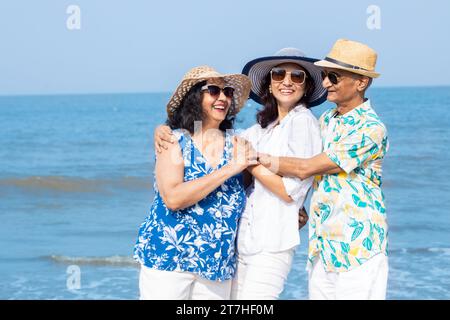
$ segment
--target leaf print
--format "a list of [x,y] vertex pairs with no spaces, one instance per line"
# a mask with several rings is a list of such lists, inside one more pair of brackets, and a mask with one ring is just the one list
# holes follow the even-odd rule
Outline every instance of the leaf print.
[[344,124],[347,124],[354,125],[355,121],[353,117],[351,116],[347,117],[344,119]]
[[[366,195],[370,197],[371,196],[371,192],[368,188],[365,182],[361,182],[361,185]],[[361,172],[362,175],[364,175],[364,172]]]
[[194,212],[198,215],[200,216],[203,215],[204,211],[204,209],[200,207],[199,203],[197,203],[194,208]]
[[184,225],[182,224],[177,224],[174,228],[175,232],[178,232],[184,228]]
[[357,152],[358,150],[358,145],[353,145],[348,151],[349,156],[352,158],[357,158],[358,156]]
[[367,237],[367,238],[364,239],[362,245],[363,243],[363,245],[369,252],[372,248],[372,243],[371,239]]
[[359,207],[367,207],[367,203],[361,200],[357,195],[353,194],[352,197],[354,203]]
[[328,154],[329,158],[330,156],[330,160],[331,160],[337,164],[339,166],[341,166],[341,164],[338,158],[336,157],[338,156]]
[[376,208],[379,212],[384,214],[385,213],[385,209],[376,199],[375,201],[375,206]]
[[342,263],[338,261],[335,255],[333,254],[331,254],[331,257],[333,265],[338,268],[342,266]]
[[351,264],[349,260],[348,255],[345,255],[345,259],[347,264],[346,268],[349,268],[347,267],[351,265],[349,264]]
[[350,250],[350,248],[349,244],[348,244],[344,242],[340,242],[342,251],[347,254]]
[[336,252],[336,250],[333,245],[331,241],[329,240],[327,240],[327,242],[330,247],[335,254]]
[[353,232],[351,239],[351,241],[353,241],[359,237],[359,236],[362,232],[364,228],[361,223],[361,225],[357,226]]
[[380,242],[383,242],[385,237],[385,233],[384,229],[378,226],[379,225],[374,225],[375,230],[376,230],[379,235]]
[[347,184],[350,185],[355,192],[358,193],[358,189],[354,186],[353,185],[349,179],[346,179]]
[[357,221],[354,219],[352,219],[352,222],[348,225],[353,228],[354,228],[358,226],[359,225]]
[[179,242],[180,242],[177,235],[176,231],[174,229],[167,226],[163,228],[163,235],[161,238],[161,239],[163,242],[167,242],[171,245],[167,246],[168,251],[169,250],[173,248],[178,249],[176,250],[181,251],[182,249]]
[[329,205],[325,204],[320,204],[319,208],[320,210],[321,219],[321,223],[324,223],[329,216],[331,212]]
[[329,182],[327,181],[329,180],[324,180],[324,191],[328,193],[332,191],[332,189]]
[[340,185],[338,177],[336,175],[332,175],[334,176],[331,176],[331,178],[336,186],[338,188],[334,188],[332,189],[339,192],[342,188],[342,186]]

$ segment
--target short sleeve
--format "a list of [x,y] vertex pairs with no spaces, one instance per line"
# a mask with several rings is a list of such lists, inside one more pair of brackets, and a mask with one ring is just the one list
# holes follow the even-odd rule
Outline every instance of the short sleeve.
[[328,157],[347,173],[349,173],[366,162],[384,156],[385,148],[383,148],[383,144],[387,139],[387,135],[385,127],[379,124],[377,125],[365,126],[361,128],[354,130],[337,142],[331,144],[329,148],[325,151]]

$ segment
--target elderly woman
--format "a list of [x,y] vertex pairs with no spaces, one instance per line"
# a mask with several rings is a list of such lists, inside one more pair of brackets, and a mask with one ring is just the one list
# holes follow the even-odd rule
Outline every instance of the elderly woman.
[[155,197],[148,216],[140,228],[137,242],[135,246],[135,258],[142,264],[139,283],[141,299],[228,299],[236,266],[235,241],[238,222],[245,205],[245,194],[240,173],[251,163],[251,148],[245,148],[245,142],[240,142],[225,131],[232,128],[235,114],[242,108],[249,94],[250,82],[246,76],[240,74],[230,75],[221,75],[209,66],[192,68],[185,76],[168,103],[168,123],[177,139],[177,143],[157,154],[155,169]]

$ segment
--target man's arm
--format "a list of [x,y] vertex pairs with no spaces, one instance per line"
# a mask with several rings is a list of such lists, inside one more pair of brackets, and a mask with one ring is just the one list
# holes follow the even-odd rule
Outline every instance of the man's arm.
[[303,180],[315,175],[332,174],[343,172],[341,168],[331,160],[328,157],[324,152],[311,158],[306,159],[290,157],[276,157],[265,154],[258,154],[258,158],[259,162],[271,171],[282,176],[293,177],[297,177]]

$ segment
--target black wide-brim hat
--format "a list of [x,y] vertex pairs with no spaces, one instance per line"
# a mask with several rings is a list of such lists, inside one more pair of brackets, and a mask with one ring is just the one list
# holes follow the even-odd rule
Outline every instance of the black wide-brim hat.
[[283,48],[272,56],[263,57],[252,60],[245,65],[242,71],[243,74],[248,75],[252,83],[250,95],[250,98],[260,104],[263,104],[261,97],[263,93],[262,83],[272,68],[280,64],[287,63],[295,63],[306,69],[312,78],[315,86],[315,90],[307,99],[306,103],[311,107],[319,105],[325,101],[327,96],[327,90],[322,85],[321,68],[315,65],[314,62],[320,61],[317,59],[306,57],[304,53],[298,49],[294,48]]

